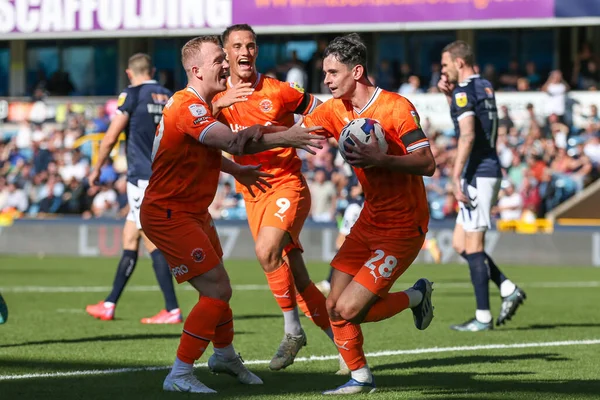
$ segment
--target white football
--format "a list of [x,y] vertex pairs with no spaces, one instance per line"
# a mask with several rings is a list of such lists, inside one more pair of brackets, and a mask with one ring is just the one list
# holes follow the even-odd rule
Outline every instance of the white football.
[[338,142],[339,151],[346,162],[346,152],[344,144],[347,143],[351,145],[356,145],[354,139],[349,135],[353,135],[361,142],[367,144],[373,139],[371,133],[372,130],[377,137],[379,146],[382,152],[387,153],[388,146],[382,126],[376,120],[367,118],[361,118],[350,121],[342,130]]

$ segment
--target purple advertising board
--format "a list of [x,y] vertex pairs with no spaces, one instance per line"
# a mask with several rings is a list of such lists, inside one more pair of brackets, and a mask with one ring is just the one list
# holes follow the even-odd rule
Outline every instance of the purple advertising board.
[[[256,26],[274,26],[283,27],[297,25],[375,24],[413,22],[472,21],[542,18],[555,17],[555,0],[0,0],[0,40],[16,36],[46,38],[52,38],[54,34],[60,34],[64,37],[93,36],[149,35],[165,33],[177,33],[218,32],[232,23],[249,23]],[[571,0],[557,0],[564,4]]]
[[418,22],[499,19],[532,18],[549,18],[554,16],[554,0],[233,0],[234,23],[249,23],[255,25],[299,25],[351,23],[355,24],[370,23]]

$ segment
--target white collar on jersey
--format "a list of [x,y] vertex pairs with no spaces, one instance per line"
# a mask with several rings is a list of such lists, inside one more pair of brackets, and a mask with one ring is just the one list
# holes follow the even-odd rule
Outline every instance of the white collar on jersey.
[[[255,81],[252,86],[252,88],[256,88],[256,87],[260,81],[261,77],[261,73],[257,73],[257,77]],[[232,81],[231,80],[231,76],[229,76],[227,82],[227,83],[229,87],[233,87]]]
[[193,87],[189,86],[187,86],[186,90],[191,92],[193,93],[204,102],[206,103],[206,101]]
[[468,77],[467,77],[465,81],[459,83],[460,88],[461,87],[464,87],[468,85],[471,80],[475,78],[480,78],[480,74],[474,74]]
[[379,87],[376,87],[376,88],[371,98],[370,99],[362,109],[358,110],[355,108],[353,108],[356,113],[360,115],[363,112],[367,109],[369,108],[369,106],[373,104],[379,95],[382,91]]
[[[136,86],[140,86],[146,84],[156,84],[157,82],[156,80],[150,79],[152,80],[147,80],[143,82]],[[129,85],[129,87],[134,87],[133,85]]]

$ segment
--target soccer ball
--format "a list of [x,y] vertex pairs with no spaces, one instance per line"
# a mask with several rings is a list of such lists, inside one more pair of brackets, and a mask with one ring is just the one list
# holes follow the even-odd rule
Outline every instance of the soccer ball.
[[378,140],[379,147],[382,152],[387,153],[388,148],[388,144],[385,139],[385,135],[382,127],[377,120],[366,118],[361,118],[350,121],[342,130],[338,142],[339,151],[346,162],[346,152],[344,144],[347,143],[351,145],[356,145],[354,139],[349,135],[352,134],[361,142],[367,144],[373,139],[371,136],[371,131],[374,132]]

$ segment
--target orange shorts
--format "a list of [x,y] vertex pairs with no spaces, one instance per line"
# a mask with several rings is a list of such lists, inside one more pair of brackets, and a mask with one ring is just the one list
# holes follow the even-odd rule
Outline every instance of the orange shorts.
[[387,237],[375,234],[372,227],[368,231],[360,226],[360,218],[345,240],[342,246],[331,263],[331,267],[348,274],[354,276],[354,280],[379,297],[385,297],[395,282],[413,262],[418,255],[425,239],[425,234],[414,237]]
[[143,231],[162,253],[168,262],[171,272],[179,284],[185,282],[196,276],[206,273],[220,264],[223,253],[215,226],[209,213],[197,214],[171,212],[151,206],[142,205],[140,217]]
[[255,241],[261,228],[265,226],[279,228],[289,233],[293,242],[284,249],[284,254],[294,248],[298,248],[303,251],[299,238],[300,233],[311,208],[311,197],[309,187],[307,186],[296,188],[284,188],[273,190],[258,201],[254,202],[246,202],[246,210],[250,229]]

